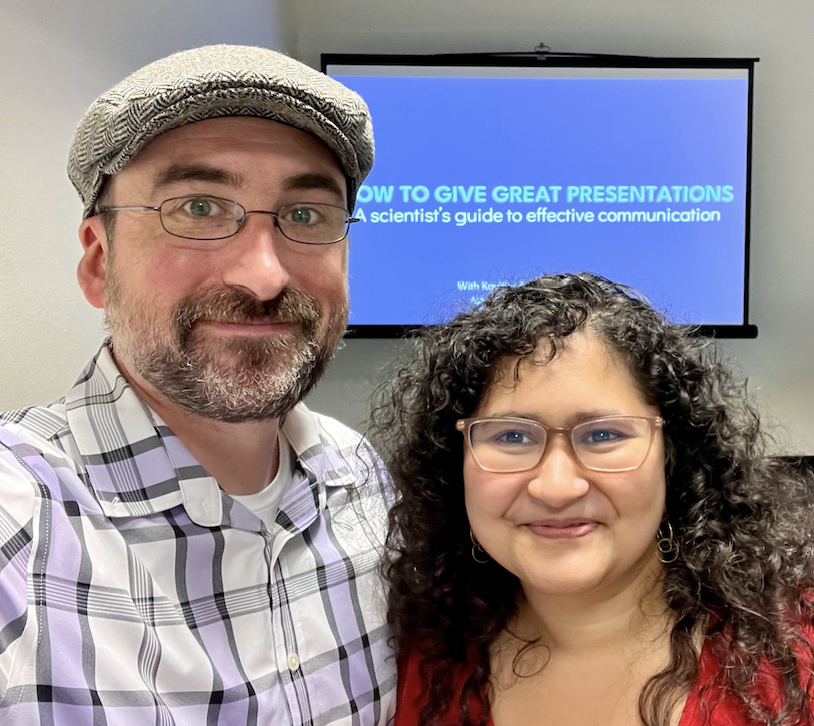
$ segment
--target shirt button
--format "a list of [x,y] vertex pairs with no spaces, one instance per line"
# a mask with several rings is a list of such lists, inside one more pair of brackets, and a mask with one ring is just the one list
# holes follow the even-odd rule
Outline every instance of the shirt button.
[[287,657],[287,664],[289,669],[293,671],[297,670],[300,665],[300,661],[296,653],[290,653]]

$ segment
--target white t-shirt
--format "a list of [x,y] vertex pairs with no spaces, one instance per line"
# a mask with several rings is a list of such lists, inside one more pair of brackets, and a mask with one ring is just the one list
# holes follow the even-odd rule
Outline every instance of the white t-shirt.
[[293,449],[281,429],[278,434],[279,462],[277,472],[273,480],[259,492],[248,495],[232,495],[232,498],[241,503],[261,519],[268,529],[271,529],[276,519],[280,502],[292,479],[293,463]]

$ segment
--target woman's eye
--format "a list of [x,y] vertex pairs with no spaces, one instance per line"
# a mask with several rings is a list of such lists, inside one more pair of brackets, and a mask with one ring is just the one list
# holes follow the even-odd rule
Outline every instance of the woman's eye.
[[609,429],[595,429],[586,433],[583,439],[586,444],[597,444],[613,442],[626,438],[623,433]]
[[502,444],[519,445],[532,443],[532,440],[526,432],[515,430],[511,430],[509,431],[505,431],[499,434],[496,438],[497,442]]

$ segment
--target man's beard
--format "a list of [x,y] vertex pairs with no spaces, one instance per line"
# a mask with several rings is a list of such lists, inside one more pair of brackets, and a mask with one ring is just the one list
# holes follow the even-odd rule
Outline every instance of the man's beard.
[[[320,378],[344,331],[347,318],[346,304],[337,310],[320,330],[321,308],[314,298],[300,291],[286,288],[273,300],[261,301],[237,288],[211,290],[184,298],[176,304],[168,321],[159,319],[155,311],[129,299],[112,270],[108,268],[105,312],[115,355],[129,363],[134,370],[169,400],[194,414],[230,423],[256,422],[282,418],[306,395]],[[291,332],[260,338],[250,337],[202,336],[197,324],[201,321],[236,323],[264,322],[294,324]]]

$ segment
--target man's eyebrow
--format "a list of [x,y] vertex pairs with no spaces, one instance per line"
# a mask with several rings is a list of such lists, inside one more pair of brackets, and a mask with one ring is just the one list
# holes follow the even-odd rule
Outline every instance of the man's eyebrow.
[[173,165],[164,171],[156,180],[153,186],[153,192],[177,182],[186,181],[198,181],[224,184],[237,188],[242,186],[242,177],[235,173],[214,167],[199,165]]
[[315,190],[320,189],[329,191],[344,199],[345,193],[335,179],[327,175],[312,173],[307,173],[291,177],[285,181],[283,187],[285,191],[294,190]]

